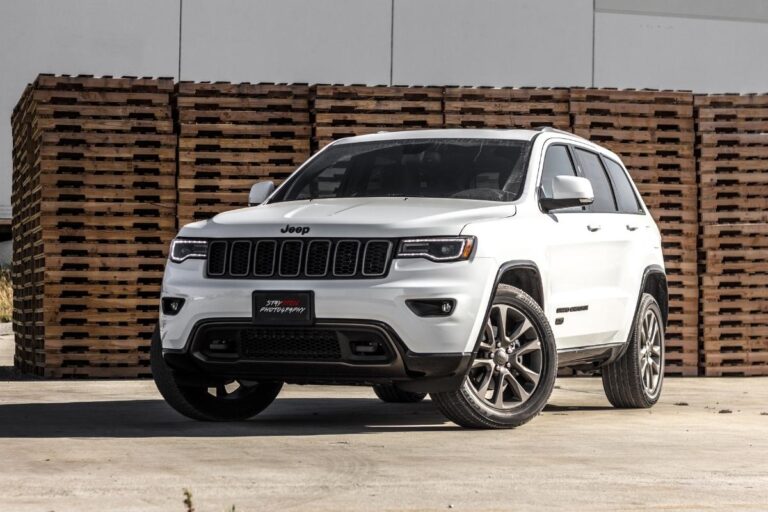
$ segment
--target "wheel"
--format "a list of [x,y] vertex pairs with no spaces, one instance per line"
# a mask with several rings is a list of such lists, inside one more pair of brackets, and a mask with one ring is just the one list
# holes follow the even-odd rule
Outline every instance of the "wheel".
[[402,390],[391,384],[378,384],[373,386],[373,389],[378,398],[385,402],[392,403],[416,403],[421,401],[426,397],[426,393],[416,393]]
[[528,295],[519,289],[506,285],[498,285],[482,335],[478,352],[459,390],[432,394],[432,399],[444,415],[461,426],[473,428],[513,428],[528,422],[544,408],[554,386],[557,368],[557,355],[554,338],[548,322],[539,305]]
[[648,294],[643,294],[634,319],[632,331],[626,351],[618,360],[603,367],[602,372],[603,387],[610,403],[617,408],[649,408],[657,402],[661,393],[664,374],[664,333],[661,311],[654,297]]
[[158,390],[169,405],[184,416],[201,421],[238,421],[247,419],[261,412],[275,400],[282,386],[282,382],[263,382],[228,380],[213,381],[208,385],[197,383],[175,372],[167,366],[162,356],[162,345],[158,329],[156,329],[152,339],[150,351],[150,360],[153,377]]

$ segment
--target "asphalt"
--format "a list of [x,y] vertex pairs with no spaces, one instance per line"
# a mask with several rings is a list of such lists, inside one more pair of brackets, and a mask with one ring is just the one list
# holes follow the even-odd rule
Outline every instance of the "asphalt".
[[[0,381],[0,511],[184,511],[183,490],[189,489],[196,512],[240,511],[449,510],[768,510],[768,378],[732,379],[667,379],[662,401],[652,410],[621,411],[610,408],[597,378],[561,378],[546,410],[529,424],[513,431],[474,431],[459,428],[445,421],[429,400],[412,406],[380,403],[368,388],[288,386],[268,411],[251,421],[231,424],[198,423],[182,418],[164,404],[150,381]],[[1,337],[0,366],[8,364],[10,337]]]

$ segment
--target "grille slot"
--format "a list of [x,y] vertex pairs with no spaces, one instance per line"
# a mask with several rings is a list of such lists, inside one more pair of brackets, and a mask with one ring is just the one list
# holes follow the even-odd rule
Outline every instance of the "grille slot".
[[383,239],[222,239],[209,241],[207,277],[227,279],[365,279],[380,278],[386,275],[393,257],[395,241]]
[[227,242],[221,241],[211,242],[209,247],[208,262],[208,273],[213,276],[224,275],[226,268],[226,262]]
[[312,277],[322,277],[327,273],[330,254],[331,245],[330,241],[320,240],[314,240],[309,242],[307,252],[305,274]]
[[356,240],[342,240],[337,245],[334,260],[334,265],[333,272],[334,276],[351,276],[356,273],[359,249],[360,249],[360,242]]
[[366,276],[379,276],[385,273],[389,259],[392,243],[386,240],[373,240],[366,243],[363,261],[363,268],[362,273]]
[[241,333],[241,356],[249,359],[286,361],[295,360],[310,360],[337,361],[342,359],[341,348],[336,335],[333,331],[321,329],[243,329]]
[[273,275],[275,270],[275,265],[277,242],[272,240],[259,240],[256,244],[254,259],[254,275],[267,277]]
[[303,242],[296,240],[289,240],[282,243],[280,254],[279,271],[279,275],[282,277],[295,277],[299,275],[300,271]]
[[230,275],[240,277],[247,275],[249,271],[250,263],[251,241],[236,241],[231,244],[230,259]]

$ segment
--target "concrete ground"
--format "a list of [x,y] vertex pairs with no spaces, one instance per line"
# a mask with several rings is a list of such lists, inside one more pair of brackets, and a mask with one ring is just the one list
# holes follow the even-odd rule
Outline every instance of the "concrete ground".
[[[181,417],[164,404],[150,381],[0,381],[0,511],[184,511],[182,489],[190,489],[197,512],[221,512],[235,504],[237,511],[308,510],[576,510],[768,510],[768,379],[667,379],[662,401],[652,410],[621,411],[610,408],[597,378],[561,379],[544,414],[515,431],[476,431],[460,429],[445,421],[429,401],[414,405],[392,405],[379,402],[368,388],[288,386],[270,409],[252,421],[232,424],[197,423]],[[0,338],[0,366],[8,364],[10,337]]]

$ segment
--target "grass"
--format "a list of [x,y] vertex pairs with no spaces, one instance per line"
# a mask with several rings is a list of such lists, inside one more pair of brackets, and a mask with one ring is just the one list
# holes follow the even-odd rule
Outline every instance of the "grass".
[[13,304],[13,298],[10,267],[0,267],[0,323],[11,321]]

